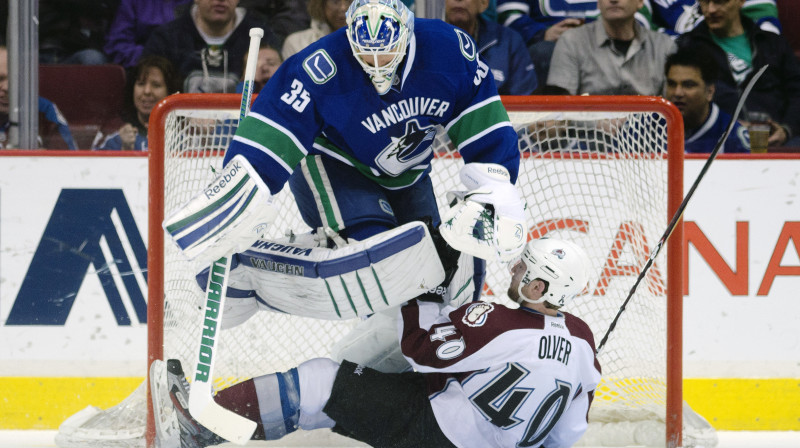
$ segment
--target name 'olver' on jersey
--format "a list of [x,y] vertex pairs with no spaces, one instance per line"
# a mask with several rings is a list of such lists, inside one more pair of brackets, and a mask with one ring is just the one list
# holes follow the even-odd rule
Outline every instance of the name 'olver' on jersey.
[[572,350],[572,343],[564,337],[551,335],[547,335],[540,338],[539,345],[538,355],[540,359],[552,359],[563,363],[568,364],[570,354]]
[[360,123],[373,134],[391,125],[393,125],[413,117],[421,115],[443,117],[450,107],[450,102],[434,98],[420,97],[412,97],[414,98],[403,99],[385,108],[378,113],[374,113]]

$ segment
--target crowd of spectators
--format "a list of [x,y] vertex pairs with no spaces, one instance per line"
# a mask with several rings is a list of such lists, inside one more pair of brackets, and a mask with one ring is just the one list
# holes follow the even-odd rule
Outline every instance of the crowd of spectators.
[[793,51],[783,37],[760,27],[752,20],[740,13],[741,0],[698,0],[705,20],[701,22],[691,30],[678,37],[677,41],[680,46],[692,50],[703,49],[710,55],[721,74],[716,83],[715,101],[728,113],[734,112],[741,89],[761,67],[768,65],[767,70],[755,85],[745,103],[745,120],[754,112],[767,112],[772,129],[769,139],[770,145],[780,145],[799,146],[800,121],[800,65]]
[[[579,95],[662,95],[677,105],[684,117],[688,151],[702,151],[714,137],[708,135],[708,120],[723,120],[732,114],[743,87],[761,66],[770,65],[748,98],[737,131],[742,135],[728,151],[740,151],[748,147],[746,125],[753,114],[768,114],[770,127],[769,146],[800,146],[800,65],[791,44],[782,36],[776,0],[597,0],[541,2],[537,0],[445,0],[442,19],[464,31],[476,41],[481,59],[487,64],[502,95],[560,94]],[[125,109],[119,112],[124,125],[115,131],[97,135],[93,149],[146,150],[147,122],[152,107],[165,96],[178,92],[238,92],[241,88],[251,26],[266,30],[258,60],[256,91],[262,87],[282,63],[309,44],[344,26],[348,0],[39,0],[39,63],[44,64],[116,64],[125,68],[128,80]],[[58,108],[70,108],[69,104],[55,105],[42,97],[40,101],[42,148],[54,134],[74,148],[68,126]],[[7,50],[0,46],[0,145],[6,145],[8,124]],[[402,0],[413,9],[414,0]]]
[[563,33],[557,41],[552,56],[547,85],[559,91],[573,95],[585,94],[596,95],[659,95],[663,90],[663,68],[666,57],[675,51],[675,42],[665,34],[648,29],[637,22],[634,17],[643,0],[597,0],[600,13],[599,19]]

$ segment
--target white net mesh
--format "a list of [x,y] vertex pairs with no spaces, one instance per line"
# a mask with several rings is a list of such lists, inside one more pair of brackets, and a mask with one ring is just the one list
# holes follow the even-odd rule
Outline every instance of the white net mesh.
[[[574,300],[568,310],[587,321],[599,342],[629,291],[654,244],[658,241],[668,222],[667,118],[655,112],[567,112],[547,109],[554,106],[543,103],[530,107],[527,112],[509,112],[518,136],[522,160],[517,184],[527,202],[531,237],[537,238],[546,233],[574,241],[585,248],[595,268],[590,281],[592,294]],[[594,401],[590,419],[596,423],[587,434],[585,444],[619,446],[636,443],[663,445],[666,398],[666,275],[667,261],[664,249],[640,286],[599,358],[605,376]],[[313,357],[328,355],[332,344],[352,328],[355,321],[333,322],[262,312],[242,325],[222,333],[215,359],[215,388],[223,388],[244,378],[287,369]],[[213,178],[212,168],[221,169],[221,156],[233,135],[239,106],[233,96],[228,110],[175,109],[166,116],[164,155],[164,212],[169,212],[186,201]],[[164,248],[164,358],[180,358],[190,378],[199,341],[201,292],[194,280],[196,270],[170,245]],[[445,192],[462,189],[457,172],[463,164],[441,129],[436,144],[432,178],[441,211],[445,206]],[[278,196],[279,220],[272,228],[272,238],[282,237],[288,228],[298,233],[310,230],[301,220],[287,187]],[[489,300],[506,301],[507,268],[491,261],[487,268],[485,292]],[[636,432],[647,434],[646,440],[636,438]]]
[[130,396],[117,405],[106,410],[102,410],[93,406],[89,406],[70,417],[61,424],[55,439],[57,446],[64,448],[102,448],[106,447],[129,448],[145,448],[146,389],[146,384],[142,383]]

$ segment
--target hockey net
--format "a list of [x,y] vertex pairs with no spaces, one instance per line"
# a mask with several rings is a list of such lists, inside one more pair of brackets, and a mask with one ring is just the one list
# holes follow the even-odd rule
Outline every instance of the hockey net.
[[[599,343],[682,198],[683,133],[678,110],[658,97],[504,97],[513,126],[517,130],[522,157],[517,184],[527,202],[531,239],[548,234],[571,240],[585,248],[595,266],[590,282],[591,294],[575,300],[567,310],[587,321]],[[715,445],[716,435],[704,420],[683,406],[681,384],[682,236],[680,225],[640,286],[599,357],[604,376],[592,406],[590,428],[581,444],[596,446],[678,446],[683,436],[683,446]],[[149,327],[149,360],[179,358],[190,378],[199,340],[202,294],[194,280],[197,267],[187,263],[172,245],[164,245],[162,218],[206,186],[220,168],[222,157],[235,131],[240,99],[235,95],[173,95],[154,110],[150,130]],[[305,360],[329,354],[332,345],[355,325],[355,321],[324,321],[261,311],[246,323],[222,333],[215,359],[216,390],[251,377],[290,368]],[[461,189],[458,173],[463,163],[441,130],[436,142],[432,178],[441,211],[444,207],[445,192]],[[103,427],[99,421],[140,421],[149,400],[140,393],[108,411],[98,411],[81,421],[73,421],[67,431],[88,438],[86,426]],[[269,238],[283,238],[287,229],[299,234],[310,230],[301,219],[287,187],[278,194],[280,217]],[[508,268],[490,261],[484,291],[486,299],[507,302]],[[329,438],[313,445],[347,445],[347,441]],[[91,446],[70,444],[62,430],[60,446]],[[153,409],[149,409],[149,437],[152,442]],[[96,446],[112,446],[109,436]],[[135,440],[131,446],[145,446],[140,437]],[[102,428],[106,435],[116,428]],[[118,417],[130,412],[130,420]]]

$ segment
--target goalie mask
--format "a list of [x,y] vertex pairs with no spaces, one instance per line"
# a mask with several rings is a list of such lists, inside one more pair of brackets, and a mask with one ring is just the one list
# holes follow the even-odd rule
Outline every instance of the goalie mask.
[[382,95],[390,89],[396,70],[405,56],[414,25],[414,14],[399,0],[354,0],[346,12],[347,30],[346,34],[355,58],[369,76],[378,93]]
[[[558,308],[567,305],[570,301],[583,292],[588,283],[589,265],[589,257],[583,249],[571,242],[562,240],[547,238],[542,238],[528,242],[519,261],[509,264],[512,269],[519,263],[524,263],[526,270],[518,286],[519,300],[531,303],[539,303],[546,302]],[[532,300],[523,295],[522,288],[536,279],[541,279],[548,285],[542,297],[537,300]]]

